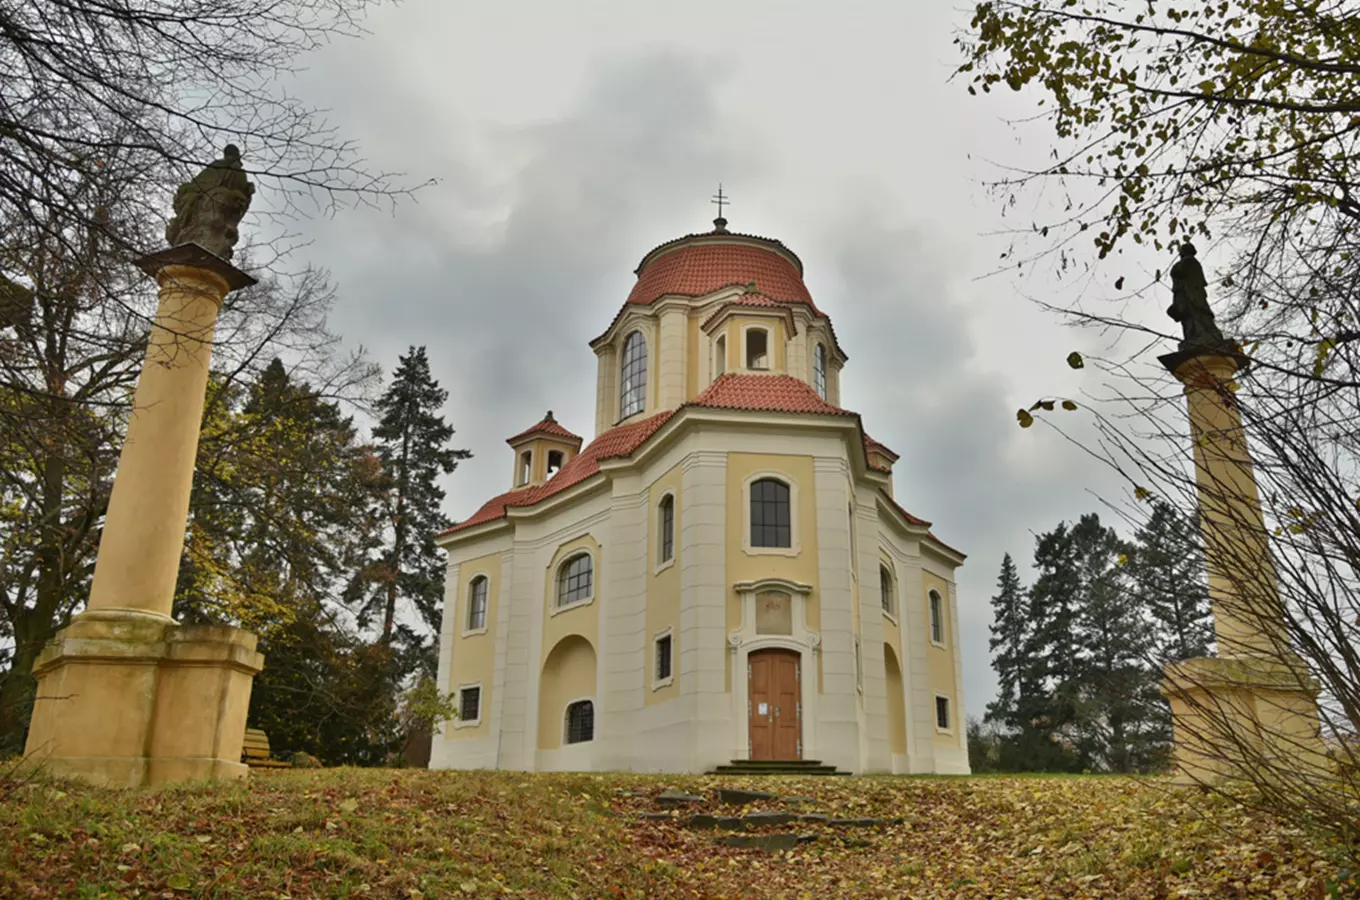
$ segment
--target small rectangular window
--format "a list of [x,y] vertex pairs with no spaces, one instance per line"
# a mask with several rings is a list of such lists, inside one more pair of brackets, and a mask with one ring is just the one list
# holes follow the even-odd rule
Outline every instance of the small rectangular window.
[[672,637],[669,633],[656,639],[655,644],[656,672],[656,681],[660,682],[671,678],[672,672]]
[[951,728],[950,717],[950,701],[948,697],[940,696],[935,697],[937,728],[941,730],[947,730]]
[[474,722],[480,720],[480,693],[481,687],[465,687],[460,690],[459,701],[459,719],[464,722]]

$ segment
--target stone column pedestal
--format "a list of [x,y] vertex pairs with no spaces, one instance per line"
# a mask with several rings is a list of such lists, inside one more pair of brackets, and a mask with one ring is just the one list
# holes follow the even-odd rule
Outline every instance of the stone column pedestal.
[[264,666],[253,633],[225,626],[182,626],[160,616],[123,610],[91,611],[78,616],[47,645],[34,667],[39,689],[27,743],[27,754],[42,762],[54,774],[79,778],[106,787],[132,787],[190,780],[245,777],[248,768],[239,761],[253,678]]
[[240,756],[253,677],[264,665],[253,634],[231,627],[178,625],[170,616],[183,545],[216,317],[226,292],[254,283],[251,278],[197,244],[185,244],[138,261],[160,284],[159,304],[135,396],[99,548],[88,608],[48,643],[33,668],[39,684],[25,754],[43,762],[50,771],[110,786],[131,787],[202,778],[244,777]]
[[1248,363],[1235,345],[1168,354],[1159,359],[1185,386],[1194,452],[1201,525],[1218,657],[1191,659],[1168,665],[1160,689],[1171,705],[1177,782],[1187,785],[1243,776],[1273,777],[1278,773],[1307,779],[1330,770],[1321,739],[1316,698],[1321,692],[1289,645],[1273,561],[1240,411],[1234,398],[1231,381]]

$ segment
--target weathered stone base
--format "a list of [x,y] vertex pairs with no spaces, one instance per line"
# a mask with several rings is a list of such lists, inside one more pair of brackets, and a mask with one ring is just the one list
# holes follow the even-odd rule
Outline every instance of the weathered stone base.
[[239,762],[253,678],[264,666],[253,633],[225,626],[182,626],[167,617],[131,610],[95,610],[79,615],[46,646],[36,663],[37,695],[25,755],[42,763],[51,772],[110,787],[139,787],[192,780],[244,778],[249,770]]
[[1196,658],[1168,665],[1160,689],[1170,704],[1174,722],[1175,782],[1183,785],[1211,783],[1245,776],[1311,779],[1330,777],[1332,767],[1321,739],[1317,706],[1318,686],[1281,661],[1252,657]]

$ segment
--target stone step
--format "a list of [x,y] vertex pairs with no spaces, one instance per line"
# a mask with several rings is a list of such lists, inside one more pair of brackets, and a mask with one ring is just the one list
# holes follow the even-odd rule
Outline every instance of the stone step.
[[728,775],[762,776],[769,775],[813,776],[845,776],[851,774],[839,771],[833,766],[798,767],[784,766],[764,766],[757,768],[742,766],[722,765],[713,770],[713,774]]

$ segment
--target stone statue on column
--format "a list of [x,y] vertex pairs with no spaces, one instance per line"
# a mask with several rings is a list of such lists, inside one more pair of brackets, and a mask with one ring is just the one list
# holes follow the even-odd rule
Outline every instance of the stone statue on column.
[[240,757],[253,679],[264,663],[254,634],[229,626],[180,624],[171,615],[183,547],[216,321],[225,295],[256,281],[228,262],[253,193],[235,146],[228,146],[222,157],[178,189],[166,238],[174,245],[134,262],[158,283],[158,306],[132,403],[101,538],[86,609],[48,643],[33,666],[39,684],[24,755],[42,762],[50,772],[113,787],[136,787],[199,779],[241,778],[248,772]]
[[1181,244],[1180,259],[1171,269],[1173,300],[1167,312],[1184,329],[1178,351],[1158,359],[1184,386],[1193,451],[1199,516],[1218,655],[1167,664],[1161,690],[1171,706],[1176,766],[1181,783],[1201,783],[1262,773],[1262,760],[1272,760],[1289,771],[1322,770],[1326,765],[1317,736],[1317,688],[1290,647],[1274,564],[1234,381],[1250,362],[1236,342],[1223,337],[1208,303],[1205,275],[1192,244]]
[[165,237],[170,248],[194,242],[224,260],[230,260],[239,237],[237,227],[249,207],[255,189],[242,168],[240,151],[235,145],[229,144],[224,149],[222,158],[211,163],[194,178],[177,189],[173,202],[174,216],[167,225]]

